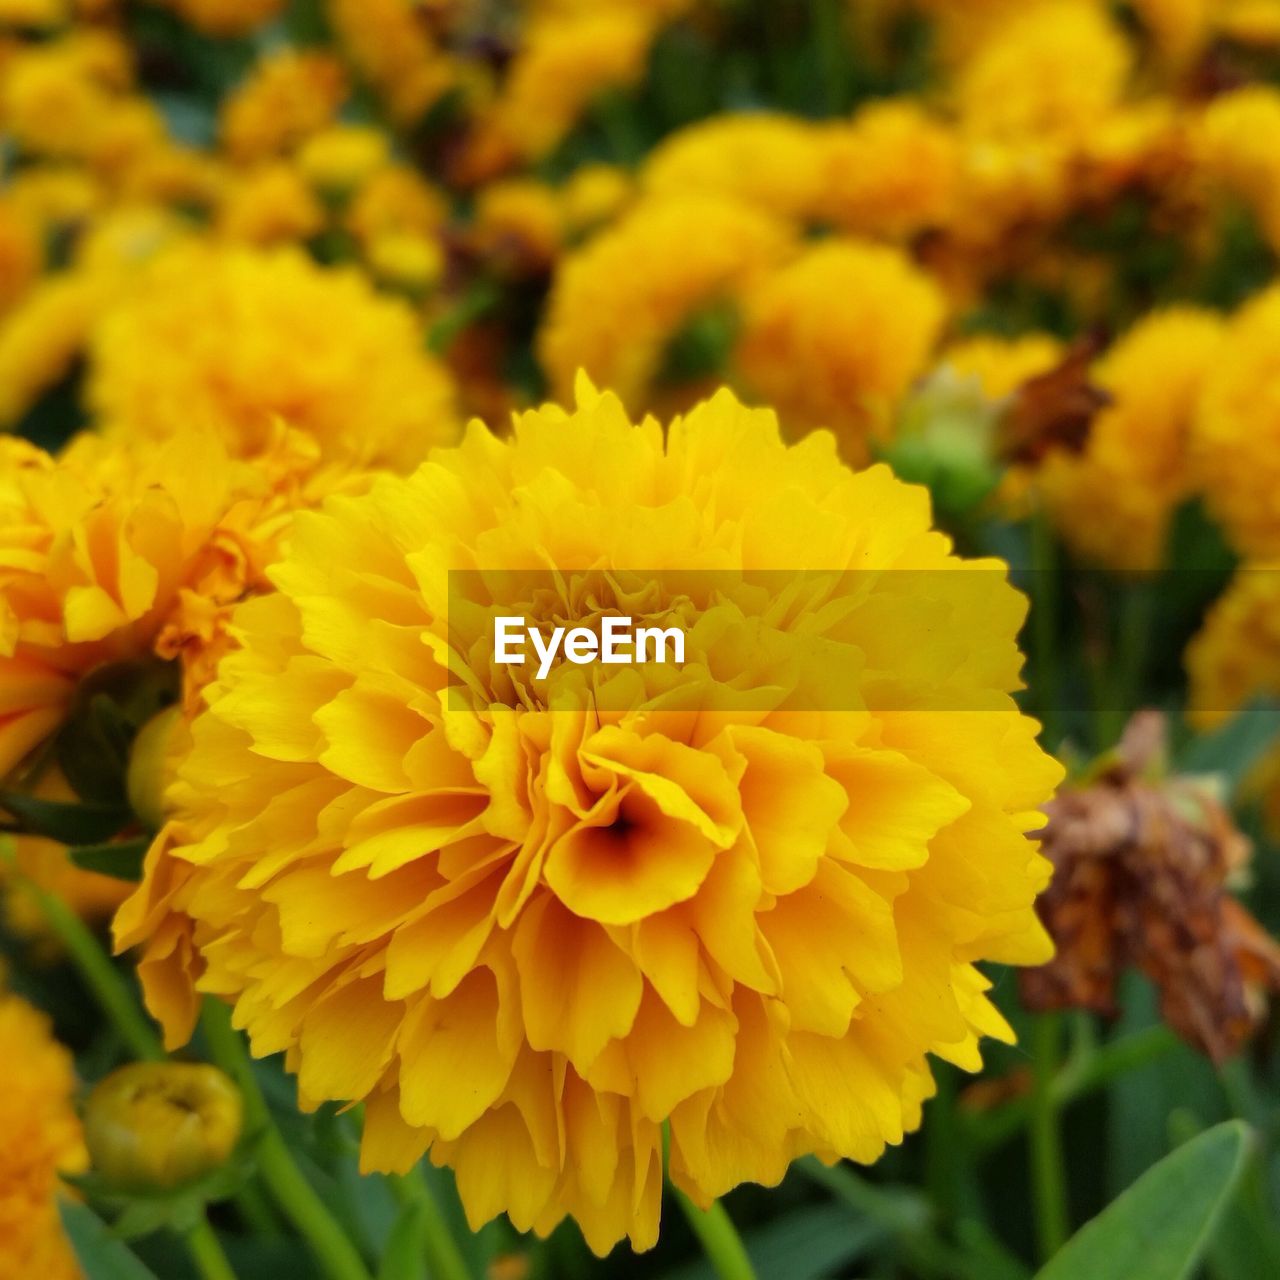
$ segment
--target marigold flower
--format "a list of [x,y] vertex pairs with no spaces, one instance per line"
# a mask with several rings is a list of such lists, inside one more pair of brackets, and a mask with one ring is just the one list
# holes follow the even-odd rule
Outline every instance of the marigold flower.
[[1015,137],[1060,134],[1079,138],[1119,102],[1131,71],[1131,51],[1121,32],[1110,21],[1104,8],[1090,0],[1042,0],[1020,7],[992,31],[958,73],[955,87],[956,103],[963,128],[984,136]]
[[558,255],[564,238],[564,222],[558,194],[546,184],[532,179],[509,179],[488,184],[478,195],[468,239],[478,253],[501,275],[524,276],[547,273]]
[[1216,314],[1192,308],[1174,308],[1149,314],[1122,337],[1092,369],[1089,379],[1110,396],[1110,403],[1092,418],[1084,448],[1078,452],[1051,451],[1038,473],[1038,486],[1050,513],[1070,545],[1087,558],[1115,569],[1152,570],[1161,566],[1171,514],[1193,489],[1188,443],[1200,388],[1218,360],[1226,326]]
[[[15,935],[33,944],[41,957],[61,954],[61,943],[52,935],[44,910],[28,885],[62,900],[79,918],[98,925],[108,920],[129,894],[129,883],[123,879],[81,869],[72,862],[65,844],[38,836],[22,835],[13,837],[13,868],[19,875],[9,876],[5,862],[0,859],[0,895],[3,899],[4,919]],[[38,799],[67,803],[78,799],[62,773],[54,767],[46,772],[31,792]]]
[[1237,571],[1228,587],[1212,604],[1201,628],[1188,647],[1185,660],[1189,684],[1189,710],[1203,727],[1216,726],[1258,694],[1280,694],[1280,569],[1248,563]]
[[295,167],[285,162],[264,164],[237,177],[230,182],[217,210],[216,228],[219,234],[229,239],[260,247],[306,240],[320,232],[325,224],[325,212],[317,197]]
[[63,722],[79,679],[102,665],[148,657],[182,658],[188,705],[193,708],[219,654],[226,645],[225,618],[228,605],[267,585],[264,574],[296,509],[336,489],[364,482],[359,473],[319,467],[315,444],[297,433],[278,432],[250,464],[230,458],[217,435],[178,419],[164,442],[82,434],[56,459],[18,439],[0,437],[0,533],[4,546],[0,588],[0,775],[4,775]]
[[382,130],[369,126],[335,125],[311,136],[301,147],[296,156],[299,171],[316,189],[329,195],[346,194],[356,189],[387,164],[390,158],[390,138]]
[[79,1280],[81,1272],[62,1230],[57,1207],[61,1173],[82,1173],[88,1163],[80,1126],[71,1101],[76,1082],[71,1054],[53,1038],[49,1019],[17,996],[0,992],[0,1058],[5,1064],[4,1088],[0,1090],[0,1130],[6,1137],[0,1145],[0,1274],[46,1280]]
[[1216,12],[1222,8],[1221,0],[1133,0],[1133,10],[1149,34],[1165,66],[1172,70],[1179,70],[1188,66],[1203,52],[1212,34]]
[[286,49],[265,57],[221,105],[219,125],[222,142],[230,156],[238,160],[261,160],[292,149],[331,123],[348,92],[341,65],[329,55]]
[[[298,520],[273,593],[241,607],[234,622],[242,647],[225,659],[170,797],[175,815],[148,854],[145,879],[115,921],[118,947],[140,944],[147,999],[173,1046],[191,1033],[197,987],[231,1000],[257,1054],[286,1051],[305,1107],[333,1098],[365,1100],[364,1168],[405,1170],[425,1152],[453,1169],[473,1224],[506,1210],[517,1228],[545,1232],[572,1213],[599,1254],[627,1234],[638,1248],[655,1241],[662,1179],[662,1122],[670,1120],[670,1176],[701,1205],[745,1179],[774,1184],[802,1152],[870,1161],[919,1123],[931,1052],[976,1069],[979,1035],[1010,1037],[975,962],[1042,963],[1050,952],[1031,905],[1049,870],[1026,835],[1060,773],[1013,702],[1023,604],[997,561],[963,562],[931,527],[927,496],[880,467],[854,474],[824,434],[787,448],[771,411],[746,409],[725,391],[669,425],[631,423],[617,398],[582,383],[576,411],[547,406],[518,416],[505,442],[475,422],[459,448],[437,450],[420,471]],[[585,618],[610,602],[577,597],[573,571],[657,565],[675,570],[676,595],[657,585],[641,607],[651,619],[681,608],[697,658],[650,685],[639,667],[555,667],[544,689],[492,659],[492,611]],[[696,566],[726,572],[870,571],[856,600],[778,603],[748,648],[766,668],[749,672],[718,646],[725,598],[697,585]],[[796,667],[780,692],[781,671],[822,634],[853,681],[848,709],[817,710]],[[449,570],[482,568],[476,636],[447,604]],[[518,603],[508,592],[522,569],[561,568],[566,586]],[[774,692],[750,708],[750,687]]]
[[449,206],[446,196],[408,165],[389,165],[374,172],[353,195],[345,219],[347,229],[366,249],[383,236],[391,234],[433,238],[444,229],[449,217]]
[[561,208],[567,234],[575,239],[595,230],[618,217],[634,197],[636,184],[631,174],[618,166],[603,164],[588,164],[576,169],[559,191]]
[[366,250],[366,262],[374,276],[383,283],[402,290],[410,296],[417,296],[440,283],[448,267],[445,252],[438,239],[405,232],[391,231],[376,237]]
[[953,132],[912,101],[885,101],[865,106],[850,123],[831,126],[823,138],[824,166],[814,213],[818,219],[850,233],[904,240],[947,223],[951,217],[961,174],[959,147]]
[[134,151],[163,139],[164,131],[160,117],[148,103],[125,96],[132,76],[127,49],[121,42],[102,32],[76,33],[48,43],[25,48],[6,61],[0,83],[0,122],[19,150],[39,156],[110,164],[121,160],[122,140],[119,131],[122,121],[135,132],[130,145]]
[[645,405],[668,343],[697,310],[740,294],[746,282],[786,256],[793,242],[786,228],[763,212],[721,197],[693,195],[685,197],[654,197],[641,203],[619,222],[561,260],[537,342],[538,354],[559,397],[569,397],[578,369],[611,386],[630,407]]
[[56,384],[71,368],[110,290],[105,279],[84,273],[64,273],[39,282],[0,324],[0,427],[11,428],[45,390]]
[[1197,158],[1203,172],[1228,192],[1248,204],[1272,248],[1280,247],[1280,157],[1265,141],[1280,129],[1280,90],[1259,83],[1219,96],[1208,105],[1199,121]]
[[336,36],[362,78],[375,88],[398,123],[411,124],[423,115],[457,80],[455,64],[437,48],[423,7],[410,0],[325,0],[325,12]]
[[313,437],[328,460],[406,468],[419,462],[431,445],[451,438],[455,431],[452,386],[442,366],[427,353],[417,320],[402,301],[377,295],[364,276],[352,269],[325,270],[294,250],[282,249],[267,253],[193,245],[164,254],[94,329],[87,397],[106,421],[124,431],[163,439],[184,420],[218,431],[235,454],[250,458],[271,439],[276,419]]
[[26,30],[44,30],[60,26],[69,18],[67,0],[0,0],[0,27],[11,27]]
[[243,1117],[242,1097],[225,1073],[206,1063],[134,1062],[117,1069],[94,1086],[85,1106],[84,1136],[94,1171],[119,1190],[170,1189],[189,1183],[225,1164],[239,1140]]
[[828,158],[823,130],[813,124],[784,114],[758,112],[717,115],[680,129],[661,142],[646,158],[640,180],[650,192],[680,195],[699,192],[732,197],[785,218],[808,222],[822,200]]
[[601,92],[637,83],[644,74],[648,50],[657,28],[654,19],[642,11],[597,7],[562,16],[555,15],[532,20],[525,31],[500,96],[494,106],[491,123],[524,159],[535,160],[547,154],[561,141]]
[[285,8],[286,0],[151,0],[176,12],[194,27],[210,35],[229,37],[249,34],[279,14]]
[[43,265],[44,251],[35,221],[10,199],[0,200],[0,316],[4,315],[29,289],[38,276]]
[[1205,380],[1192,431],[1193,463],[1210,509],[1236,548],[1250,556],[1271,557],[1280,552],[1280,512],[1274,499],[1280,483],[1280,415],[1273,410],[1280,397],[1280,288],[1272,287],[1257,295],[1234,316]]
[[926,365],[947,315],[944,299],[931,280],[896,248],[847,240],[819,242],[790,264],[760,278],[744,298],[742,335],[734,355],[741,382],[757,397],[776,406],[786,429],[797,432],[825,426],[835,430],[850,461],[865,461],[871,443],[888,437],[897,403]]

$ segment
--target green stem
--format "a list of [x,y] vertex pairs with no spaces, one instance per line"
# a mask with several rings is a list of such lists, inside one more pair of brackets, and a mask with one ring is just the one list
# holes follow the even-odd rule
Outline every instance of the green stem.
[[160,1039],[138,1005],[129,985],[92,932],[64,902],[24,877],[21,883],[35,898],[48,923],[61,942],[91,992],[132,1053],[139,1059],[163,1060],[166,1055]]
[[715,1201],[707,1211],[700,1209],[672,1183],[671,1189],[685,1216],[701,1244],[704,1252],[720,1280],[755,1280],[755,1271],[740,1237],[727,1212],[719,1201]]
[[392,1190],[402,1204],[416,1204],[422,1213],[427,1253],[431,1261],[430,1273],[434,1280],[470,1280],[470,1273],[438,1202],[420,1168],[415,1168],[408,1174],[390,1179]]
[[262,1133],[257,1152],[259,1173],[284,1213],[306,1241],[322,1270],[333,1280],[369,1280],[369,1273],[357,1250],[294,1161],[272,1117],[257,1082],[246,1047],[231,1025],[229,1007],[211,998],[204,1004],[202,1023],[212,1060],[237,1083],[243,1099],[246,1129]]
[[1042,1260],[1047,1262],[1062,1246],[1068,1237],[1068,1216],[1065,1171],[1060,1132],[1058,1104],[1053,1095],[1053,1085],[1059,1062],[1061,1023],[1059,1015],[1051,1013],[1039,1016],[1035,1027],[1033,1045],[1035,1080],[1032,1096],[1030,1140],[1032,1159],[1032,1173],[1038,1242]]
[[[1079,1098],[1096,1091],[1114,1079],[1159,1058],[1172,1051],[1179,1043],[1177,1037],[1165,1027],[1157,1026],[1123,1037],[1087,1054],[1074,1055],[1052,1081],[1051,1096],[1059,1111]],[[1026,1096],[1012,1100],[996,1111],[970,1116],[971,1142],[978,1152],[990,1151],[1016,1135],[1028,1122],[1031,1110],[1031,1098]]]
[[236,1280],[235,1275],[208,1220],[202,1215],[197,1224],[188,1231],[185,1238],[188,1250],[202,1280]]

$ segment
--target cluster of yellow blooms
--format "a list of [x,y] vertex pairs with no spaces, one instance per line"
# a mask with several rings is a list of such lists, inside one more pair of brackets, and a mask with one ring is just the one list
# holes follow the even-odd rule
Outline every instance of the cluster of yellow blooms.
[[[1193,703],[1223,714],[1280,679],[1280,286],[1218,301],[1196,286],[1229,248],[1224,224],[1251,219],[1263,254],[1280,252],[1280,90],[1233,71],[1280,56],[1280,0],[1135,0],[1127,29],[1101,0],[893,0],[849,7],[847,35],[876,55],[903,19],[931,24],[937,76],[928,96],[889,96],[820,120],[776,110],[710,114],[628,150],[663,35],[681,24],[714,40],[734,21],[716,0],[533,0],[523,7],[401,0],[323,0],[324,42],[303,39],[285,0],[0,0],[0,659],[0,787],[63,806],[79,796],[56,748],[102,671],[171,664],[177,689],[159,812],[136,812],[126,835],[153,837],[137,887],[76,869],[42,833],[20,832],[3,867],[9,924],[36,930],[35,888],[112,927],[171,1049],[188,1043],[204,996],[227,1000],[257,1055],[283,1052],[303,1106],[363,1102],[363,1168],[404,1172],[424,1156],[451,1167],[473,1226],[501,1213],[543,1235],[570,1214],[596,1252],[655,1243],[664,1173],[700,1206],[746,1180],[775,1185],[799,1155],[872,1161],[916,1126],[934,1089],[929,1054],[976,1070],[981,1037],[1012,1038],[979,963],[1042,964],[1052,947],[1032,905],[1052,871],[1030,838],[1062,772],[1016,704],[1024,604],[997,561],[964,558],[934,525],[927,494],[887,468],[911,403],[958,382],[973,392],[975,447],[1007,471],[988,504],[1044,511],[1078,559],[1145,574],[1162,567],[1177,508],[1200,497],[1245,565],[1189,652]],[[644,597],[647,618],[680,618],[703,648],[669,680],[559,666],[546,686],[517,688],[451,629],[451,573],[490,574],[477,613],[607,611],[623,597],[584,604],[573,574],[637,570],[799,574],[805,583],[763,609],[745,677],[717,657],[726,611],[759,609],[723,586]],[[0,995],[0,1058],[18,1071],[0,1153],[0,1272],[75,1275],[56,1225],[55,1173],[84,1167],[68,1060],[30,1009]],[[989,424],[1072,369],[1096,403],[1086,434],[998,458]],[[184,118],[136,11],[240,60],[205,113]],[[1149,236],[1178,246],[1167,292],[1119,279],[1115,260]],[[1018,317],[1013,336],[974,331],[1019,288],[1069,313],[1070,324]],[[562,570],[562,598],[504,601],[509,573]],[[819,584],[851,570],[867,576],[853,599],[832,600]],[[1139,226],[1120,251],[1096,238],[1131,213]],[[1098,327],[1110,338],[1081,357],[1066,331]],[[574,148],[594,128],[617,146],[580,162]],[[842,685],[841,709],[813,706],[816,678]]]

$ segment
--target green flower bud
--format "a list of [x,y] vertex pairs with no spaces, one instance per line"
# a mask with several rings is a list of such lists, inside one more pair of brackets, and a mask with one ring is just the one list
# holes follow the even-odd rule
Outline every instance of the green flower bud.
[[91,1092],[84,1115],[85,1138],[95,1173],[122,1190],[166,1190],[186,1185],[225,1164],[240,1138],[243,1116],[242,1100],[231,1079],[214,1067],[201,1063],[141,1062],[121,1067],[102,1080]]

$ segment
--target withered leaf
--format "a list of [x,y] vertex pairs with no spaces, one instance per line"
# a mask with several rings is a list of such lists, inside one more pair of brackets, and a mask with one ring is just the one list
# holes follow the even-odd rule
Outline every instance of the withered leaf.
[[1085,447],[1091,425],[1097,413],[1111,403],[1111,395],[1089,381],[1090,367],[1102,348],[1101,338],[1095,335],[1084,338],[1073,345],[1062,360],[1050,370],[1027,381],[1012,395],[997,425],[997,449],[1001,458],[1010,463],[1037,465],[1053,449],[1062,449],[1078,454]]

